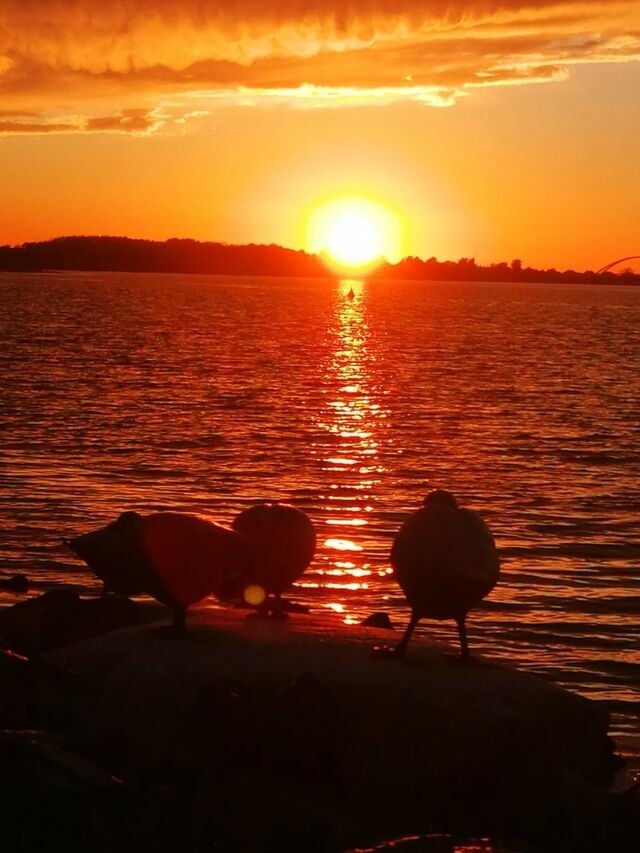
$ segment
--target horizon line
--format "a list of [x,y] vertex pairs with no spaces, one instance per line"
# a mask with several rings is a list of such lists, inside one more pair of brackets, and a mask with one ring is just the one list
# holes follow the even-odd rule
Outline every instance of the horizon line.
[[[298,249],[278,243],[254,242],[236,243],[213,239],[205,240],[189,237],[147,238],[113,234],[66,234],[39,240],[27,240],[20,243],[8,243],[0,244],[0,248],[16,250],[33,245],[41,245],[65,240],[84,239],[124,240],[157,244],[164,244],[172,242],[188,242],[203,245],[215,245],[241,249],[250,247],[263,248],[275,248],[323,260],[325,252],[310,252],[305,249]],[[640,260],[640,255],[626,255],[594,269],[576,270],[572,268],[560,269],[556,267],[536,267],[525,265],[521,259],[516,257],[509,261],[478,263],[474,257],[461,256],[458,260],[440,260],[434,255],[427,258],[416,255],[406,255],[396,261],[392,261],[382,254],[359,270],[354,268],[353,272],[359,272],[386,264],[391,267],[396,267],[404,262],[416,260],[424,264],[434,262],[440,265],[449,264],[457,265],[464,264],[478,268],[491,268],[505,265],[510,268],[519,263],[521,271],[529,270],[533,271],[567,273],[571,272],[597,275],[606,274],[619,264],[629,260]]]

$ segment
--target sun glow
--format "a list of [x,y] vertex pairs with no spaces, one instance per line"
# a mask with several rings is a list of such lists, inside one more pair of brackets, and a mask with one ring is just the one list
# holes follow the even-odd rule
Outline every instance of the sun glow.
[[308,247],[311,252],[325,255],[331,263],[343,268],[358,269],[372,266],[376,263],[385,259],[394,262],[400,259],[401,253],[400,227],[397,217],[388,209],[377,203],[363,198],[348,197],[331,201],[316,209],[311,215],[308,226]]

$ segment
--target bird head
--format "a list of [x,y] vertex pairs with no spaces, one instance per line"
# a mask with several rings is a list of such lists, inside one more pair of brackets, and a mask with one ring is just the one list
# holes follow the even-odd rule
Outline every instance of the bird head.
[[134,511],[123,511],[112,525],[115,527],[125,535],[138,529],[142,517],[140,514]]
[[425,496],[423,503],[424,507],[438,507],[452,509],[456,510],[458,507],[457,501],[452,493],[448,491],[440,489],[436,489]]

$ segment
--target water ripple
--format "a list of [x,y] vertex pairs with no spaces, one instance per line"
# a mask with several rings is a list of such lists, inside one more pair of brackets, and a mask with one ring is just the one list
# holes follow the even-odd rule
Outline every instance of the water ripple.
[[[481,511],[494,531],[505,564],[500,585],[469,620],[470,641],[480,652],[528,668],[610,704],[620,738],[637,736],[638,620],[640,473],[640,377],[635,356],[640,350],[640,289],[608,287],[262,280],[175,276],[2,274],[0,278],[0,368],[3,378],[0,451],[2,544],[0,571],[27,571],[42,588],[61,580],[92,591],[96,582],[61,546],[63,536],[106,522],[125,509],[190,511],[227,524],[239,510],[262,498],[287,500],[307,510],[317,524],[319,547],[314,563],[295,591],[296,598],[319,610],[330,608],[350,625],[374,610],[387,609],[397,626],[407,618],[406,605],[389,572],[389,548],[395,529],[432,486],[450,488],[465,503]],[[440,641],[456,642],[454,625],[428,622],[418,630]]]

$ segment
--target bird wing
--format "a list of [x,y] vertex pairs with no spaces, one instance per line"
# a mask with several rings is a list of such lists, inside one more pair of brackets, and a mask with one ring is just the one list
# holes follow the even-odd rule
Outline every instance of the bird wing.
[[253,545],[240,534],[221,526],[189,514],[165,512],[153,514],[142,519],[141,528],[142,547],[159,580],[174,600],[183,606],[187,606],[212,594],[221,595],[226,588],[229,576],[239,569],[244,561],[253,559]]
[[451,573],[451,545],[455,530],[455,511],[449,508],[435,507],[424,507],[412,515],[405,521],[395,537],[391,552],[391,560],[396,578],[411,604],[413,598],[421,598],[441,585],[441,578],[446,582]]
[[494,538],[485,522],[477,512],[469,509],[459,509],[457,515],[458,530],[455,539],[455,563],[464,577],[487,585],[487,593],[498,581],[500,561]]

